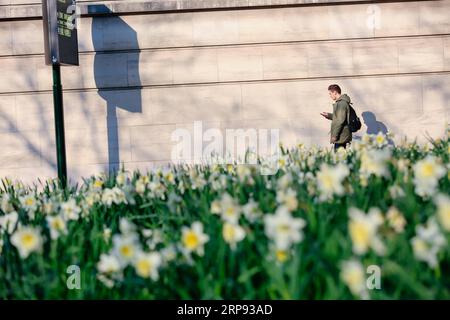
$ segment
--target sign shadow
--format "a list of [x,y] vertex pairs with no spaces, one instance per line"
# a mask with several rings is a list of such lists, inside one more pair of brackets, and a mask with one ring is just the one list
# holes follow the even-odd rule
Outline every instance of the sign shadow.
[[[142,113],[142,108],[141,85],[139,73],[139,49],[137,34],[134,29],[118,16],[109,15],[105,16],[99,15],[93,15],[92,26],[91,31],[93,44],[95,52],[94,63],[94,77],[99,96],[106,100],[107,108],[106,122],[107,128],[108,154],[108,169],[109,173],[115,173],[120,168],[121,162],[120,128],[119,124],[118,113],[119,108],[128,112],[135,113]],[[106,23],[114,25],[121,38],[126,37],[128,49],[136,49],[131,52],[123,53],[123,49],[119,52],[110,46],[105,45],[103,29]],[[88,9],[90,13],[113,13],[110,9],[104,5],[90,5]],[[137,64],[132,68],[128,67],[130,58]],[[128,79],[133,79],[133,83],[131,86]]]

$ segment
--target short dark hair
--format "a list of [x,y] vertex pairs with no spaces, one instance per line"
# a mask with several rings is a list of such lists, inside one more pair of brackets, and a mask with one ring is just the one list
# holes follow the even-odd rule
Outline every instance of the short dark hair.
[[341,89],[337,84],[333,84],[329,86],[328,89],[330,91],[334,91],[340,94],[341,94]]

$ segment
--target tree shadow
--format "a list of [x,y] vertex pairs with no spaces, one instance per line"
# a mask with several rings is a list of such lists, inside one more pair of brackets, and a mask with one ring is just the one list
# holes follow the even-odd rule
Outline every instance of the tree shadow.
[[[94,16],[92,23],[92,39],[95,52],[94,63],[94,76],[99,95],[106,101],[107,107],[107,114],[106,118],[107,124],[108,156],[109,173],[115,172],[119,169],[120,163],[120,149],[119,126],[117,114],[117,108],[121,108],[129,112],[136,113],[142,113],[141,83],[139,73],[139,52],[128,53],[126,61],[127,77],[127,86],[129,86],[129,79],[133,79],[133,85],[138,89],[129,90],[125,98],[121,93],[114,90],[114,85],[110,85],[117,79],[123,79],[123,74],[119,74],[119,65],[114,65],[115,61],[111,55],[118,54],[113,52],[105,52],[104,47],[102,30],[105,22],[105,18],[101,16]],[[113,24],[120,29],[122,36],[126,35],[126,37],[133,48],[139,48],[138,43],[137,34],[135,30],[118,16],[108,16],[109,22],[113,21]],[[89,13],[113,13],[110,9],[104,5],[90,5],[88,8]],[[128,67],[130,55],[132,55],[133,60],[137,62],[137,67],[133,68]]]

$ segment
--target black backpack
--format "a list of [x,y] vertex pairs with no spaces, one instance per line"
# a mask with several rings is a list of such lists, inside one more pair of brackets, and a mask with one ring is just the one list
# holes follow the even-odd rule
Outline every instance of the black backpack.
[[362,124],[353,107],[352,108],[352,104],[350,102],[349,106],[348,125],[351,132],[356,132],[361,129]]

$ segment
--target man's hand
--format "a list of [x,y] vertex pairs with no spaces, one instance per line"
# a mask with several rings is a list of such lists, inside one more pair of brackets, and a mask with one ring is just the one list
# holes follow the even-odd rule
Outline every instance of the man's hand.
[[327,112],[321,112],[320,114],[327,119],[331,120],[330,119],[329,116]]
[[336,141],[336,137],[331,137],[330,141],[332,142],[330,143],[335,143]]

